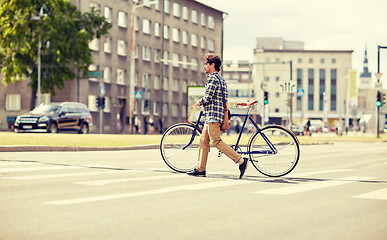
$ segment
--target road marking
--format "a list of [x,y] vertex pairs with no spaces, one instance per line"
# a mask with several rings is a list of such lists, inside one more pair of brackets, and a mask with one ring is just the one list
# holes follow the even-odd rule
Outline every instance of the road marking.
[[102,175],[109,174],[130,173],[136,173],[143,172],[145,171],[131,170],[113,170],[109,171],[100,171],[92,172],[72,173],[52,174],[33,175],[27,176],[3,177],[1,177],[5,179],[20,180],[31,180],[40,179],[57,178],[64,177],[81,176]]
[[302,177],[312,176],[320,174],[331,173],[341,172],[352,171],[352,169],[334,169],[332,170],[317,171],[313,172],[299,173],[293,174],[289,174],[289,177],[293,178]]
[[35,164],[35,162],[0,162],[0,166],[2,167],[3,166],[7,166],[20,165],[24,165]]
[[91,181],[79,182],[73,182],[76,184],[86,185],[95,186],[102,186],[110,184],[128,182],[143,181],[147,181],[165,179],[172,179],[177,178],[186,177],[185,175],[181,174],[172,174],[174,175],[156,176],[141,177],[123,178],[110,179],[100,180]]
[[387,188],[385,188],[380,190],[379,190],[363,194],[356,196],[352,197],[355,198],[361,198],[370,199],[383,200],[387,200]]
[[62,200],[56,201],[44,202],[44,204],[57,205],[69,205],[74,204],[95,202],[99,201],[119,199],[126,198],[142,196],[160,194],[180,191],[187,190],[193,190],[191,191],[222,187],[238,185],[250,183],[253,183],[253,181],[239,180],[222,180],[224,181],[209,182],[196,184],[176,186],[157,189],[137,192],[134,192],[118,194],[104,195],[92,197],[81,198]]
[[21,172],[24,171],[29,171],[46,170],[51,170],[68,169],[76,169],[83,168],[85,167],[75,166],[53,166],[51,167],[32,167],[14,168],[8,168],[0,169],[0,173]]
[[334,180],[320,181],[315,182],[300,184],[296,184],[298,185],[284,187],[272,189],[258,191],[252,193],[269,194],[284,195],[288,195],[298,193],[314,190],[342,185],[355,182],[358,181],[362,181],[371,179],[374,177],[348,177],[346,178],[342,178],[341,180],[333,181]]

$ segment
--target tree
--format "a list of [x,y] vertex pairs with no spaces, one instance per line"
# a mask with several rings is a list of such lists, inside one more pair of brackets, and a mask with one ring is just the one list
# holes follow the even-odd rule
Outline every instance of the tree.
[[[30,79],[30,85],[36,92],[37,84],[37,70],[38,44],[40,39],[42,44],[41,51],[41,89],[42,93],[50,93],[55,95],[55,87],[62,90],[66,80],[72,80],[77,76],[76,73],[82,72],[88,76],[88,68],[92,61],[91,52],[88,43],[95,38],[99,38],[108,32],[112,25],[107,22],[105,18],[100,16],[99,10],[92,9],[91,11],[83,14],[79,11],[69,1],[63,0],[9,0],[0,2],[0,64],[1,70],[4,75],[3,83],[6,85],[11,82],[21,81],[23,75]],[[42,6],[44,15],[37,21],[32,18],[38,15]]]

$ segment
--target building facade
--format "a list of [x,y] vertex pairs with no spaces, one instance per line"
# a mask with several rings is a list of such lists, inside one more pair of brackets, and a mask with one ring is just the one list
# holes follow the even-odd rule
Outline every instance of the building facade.
[[353,117],[348,100],[348,77],[352,64],[352,50],[305,50],[302,42],[291,42],[283,41],[282,38],[257,38],[257,47],[254,51],[253,76],[254,82],[254,91],[258,99],[263,99],[264,91],[268,92],[269,100],[266,111],[268,114],[268,122],[287,125],[291,124],[300,125],[307,119],[319,119],[325,122],[326,125],[333,126],[339,121],[346,119],[357,119],[358,115]]
[[[205,85],[206,77],[202,67],[202,59],[209,51],[222,55],[223,51],[223,12],[192,0],[144,0],[140,1],[124,0],[69,0],[82,12],[86,12],[93,8],[99,9],[102,14],[113,25],[108,34],[99,39],[95,39],[89,43],[94,63],[88,68],[95,75],[85,76],[74,81],[67,81],[63,90],[57,92],[56,96],[48,96],[46,100],[51,102],[70,101],[81,102],[87,105],[92,114],[95,129],[101,129],[100,122],[102,122],[102,133],[116,133],[143,132],[147,128],[145,123],[151,117],[154,121],[156,129],[161,132],[169,126],[175,123],[185,121],[187,116],[187,86]],[[32,109],[31,103],[32,93],[24,81],[19,83],[25,87],[1,86],[6,95],[13,94],[20,95],[20,106],[13,110],[1,109],[5,114],[1,116],[14,116]],[[96,105],[97,96],[105,96],[106,103],[102,115]],[[134,55],[134,68],[131,69],[131,59]],[[132,49],[131,41],[134,34],[134,44]],[[2,130],[8,126],[1,124]],[[28,92],[25,96],[20,90]],[[132,122],[132,129],[128,128]]]

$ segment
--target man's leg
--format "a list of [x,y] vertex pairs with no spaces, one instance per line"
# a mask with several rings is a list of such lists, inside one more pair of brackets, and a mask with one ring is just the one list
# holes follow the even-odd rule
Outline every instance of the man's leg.
[[208,128],[209,130],[207,122],[204,126],[201,137],[200,136],[199,149],[198,164],[197,169],[200,171],[205,171],[208,157],[208,155],[210,148],[210,143],[209,145],[210,139],[208,130]]
[[220,151],[235,162],[236,163],[241,162],[239,161],[243,158],[227,144],[223,142],[220,136],[220,125],[222,125],[218,122],[214,123],[209,123],[209,132],[209,140],[210,138],[212,144]]

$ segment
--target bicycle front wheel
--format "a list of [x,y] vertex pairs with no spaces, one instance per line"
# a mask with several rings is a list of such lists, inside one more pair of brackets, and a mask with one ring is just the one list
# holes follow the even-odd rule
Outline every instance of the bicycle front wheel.
[[184,123],[180,123],[172,126],[166,130],[162,137],[160,145],[160,149],[162,157],[165,163],[172,169],[178,172],[184,173],[189,171],[195,168],[197,163],[199,151],[199,143],[201,131],[193,125]]
[[[261,129],[261,133],[257,132],[251,138],[249,145],[249,151],[250,159],[254,167],[261,173],[270,177],[278,177],[283,176],[289,173],[294,169],[298,162],[300,153],[299,144],[295,136],[287,129],[281,126],[268,126]],[[274,151],[269,147],[270,143],[274,147]]]

